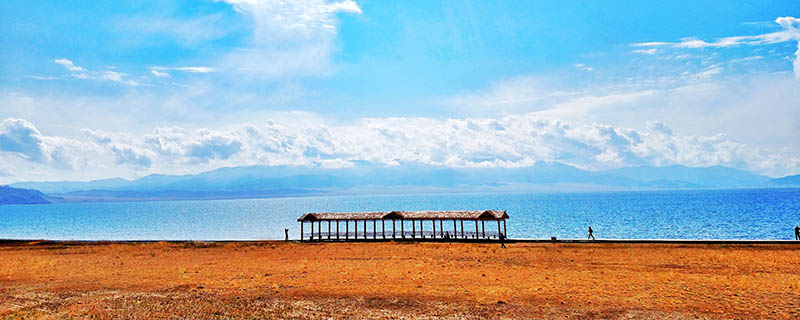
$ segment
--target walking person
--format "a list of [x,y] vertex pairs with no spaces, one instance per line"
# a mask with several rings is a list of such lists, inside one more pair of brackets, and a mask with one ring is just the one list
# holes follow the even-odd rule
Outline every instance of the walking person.
[[504,234],[500,232],[498,237],[501,245],[501,248],[506,248],[505,244],[504,243],[506,238]]
[[596,240],[594,235],[593,234],[593,230],[591,226],[589,226],[588,231],[588,235],[587,240],[589,239]]
[[289,241],[288,228],[285,228],[285,241],[289,242],[287,241]]
[[795,239],[795,240],[800,241],[800,226],[796,225],[794,229]]

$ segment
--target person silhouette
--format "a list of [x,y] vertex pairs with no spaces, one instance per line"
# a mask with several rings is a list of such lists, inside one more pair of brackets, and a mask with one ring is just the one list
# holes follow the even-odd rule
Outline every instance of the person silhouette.
[[588,229],[588,235],[587,240],[589,239],[596,240],[594,235],[593,234],[593,230],[590,225]]
[[500,244],[501,244],[501,248],[506,248],[504,242],[506,238],[504,234],[503,233],[499,233],[499,236],[498,236]]
[[289,241],[288,228],[285,228],[285,241]]
[[795,236],[795,240],[800,241],[800,226],[796,225],[794,229]]

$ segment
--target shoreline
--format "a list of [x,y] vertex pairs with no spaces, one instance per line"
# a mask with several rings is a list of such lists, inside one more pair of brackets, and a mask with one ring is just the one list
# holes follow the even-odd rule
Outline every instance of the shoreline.
[[[168,240],[158,239],[136,240],[60,240],[38,239],[0,239],[0,246],[17,244],[22,245],[34,242],[38,244],[72,244],[76,245],[93,244],[101,244],[172,243],[176,244],[201,242],[202,243],[239,243],[243,244],[252,243],[308,243],[312,244],[323,243],[389,243],[393,242],[402,243],[454,243],[499,244],[499,240],[493,239],[384,239],[363,239],[310,241],[306,240],[290,239],[289,241],[272,239],[240,240]],[[800,245],[800,240],[771,240],[767,239],[761,240],[735,239],[602,239],[592,240],[567,238],[561,239],[514,238],[505,240],[505,244],[524,243],[601,244],[671,244],[738,245]]]

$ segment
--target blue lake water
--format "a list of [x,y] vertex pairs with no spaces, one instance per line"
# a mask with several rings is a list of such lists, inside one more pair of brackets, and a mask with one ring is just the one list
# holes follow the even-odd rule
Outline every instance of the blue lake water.
[[[800,189],[747,189],[743,190],[702,190],[582,193],[476,194],[376,195],[224,200],[82,203],[38,205],[0,205],[0,238],[10,239],[99,240],[207,240],[284,239],[284,228],[290,228],[290,237],[299,238],[299,224],[295,219],[305,212],[421,210],[477,210],[492,209],[507,210],[510,216],[507,227],[511,238],[585,238],[588,224],[592,226],[598,238],[654,239],[793,239],[793,227],[800,222]],[[486,230],[496,227],[487,224]]]

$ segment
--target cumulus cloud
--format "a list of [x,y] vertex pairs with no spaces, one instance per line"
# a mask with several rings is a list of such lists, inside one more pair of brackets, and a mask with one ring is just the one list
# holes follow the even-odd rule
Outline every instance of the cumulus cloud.
[[36,127],[31,123],[23,119],[9,118],[3,121],[0,125],[0,152],[5,153],[19,157],[30,162],[46,164],[60,168],[75,168],[86,162],[86,159],[80,156],[80,151],[85,147],[81,142],[71,139],[60,137],[42,135]]
[[216,132],[205,129],[199,131],[200,136],[198,140],[188,143],[188,151],[187,155],[201,161],[207,161],[211,159],[218,159],[223,160],[227,159],[241,151],[242,145],[237,136],[233,134],[222,132]]
[[[87,129],[83,131],[92,143],[99,146],[94,164],[123,165],[134,171],[156,170],[165,173],[178,173],[175,168],[186,169],[259,164],[272,165],[341,167],[363,162],[379,165],[394,165],[409,163],[451,167],[525,167],[541,161],[556,161],[591,170],[597,170],[640,165],[664,166],[669,165],[703,166],[720,165],[761,172],[795,173],[800,171],[800,163],[796,154],[775,154],[736,141],[722,134],[707,135],[681,135],[664,123],[651,120],[643,130],[590,122],[566,122],[529,113],[495,118],[365,118],[355,123],[334,125],[325,123],[307,124],[299,121],[290,125],[273,122],[244,124],[224,130],[202,129],[191,131],[178,127],[158,128],[148,135],[134,135],[122,132],[107,132]],[[27,161],[36,162],[46,158],[56,158],[48,146],[49,142],[30,124],[20,119],[9,119],[3,122],[2,151],[18,154]],[[73,147],[67,155],[87,151]],[[13,143],[6,132],[15,132]]]
[[0,123],[0,150],[7,152],[14,153],[26,159],[37,162],[46,160],[46,148],[41,134],[33,124],[22,119],[9,118]]
[[227,56],[222,64],[224,68],[231,71],[269,78],[288,75],[313,76],[325,74],[331,71],[331,56],[335,50],[335,39],[339,22],[336,16],[339,13],[362,14],[361,8],[353,1],[347,0],[336,2],[329,2],[321,0],[289,1],[261,0],[222,0],[232,5],[235,9],[253,20],[253,29],[248,45],[237,50]]
[[[774,22],[781,27],[781,30],[757,35],[724,37],[710,42],[695,38],[684,38],[677,42],[652,42],[636,43],[632,46],[641,47],[663,47],[661,46],[680,48],[721,48],[748,45],[763,45],[787,42],[797,42],[798,49],[795,53],[795,59],[793,63],[793,67],[796,78],[800,81],[800,18],[790,17],[778,17]],[[642,50],[650,50],[648,49],[639,49]]]

